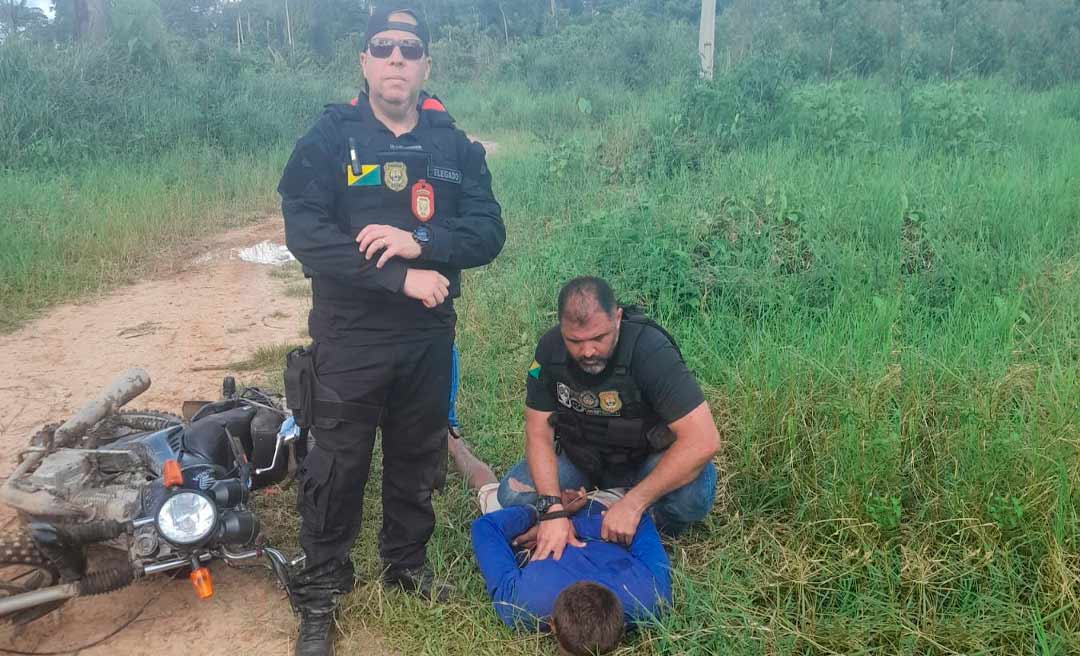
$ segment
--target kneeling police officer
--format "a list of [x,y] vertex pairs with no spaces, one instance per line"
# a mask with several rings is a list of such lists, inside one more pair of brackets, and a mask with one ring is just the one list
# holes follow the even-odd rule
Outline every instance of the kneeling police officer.
[[[541,514],[562,511],[561,491],[603,487],[623,496],[605,512],[600,536],[606,540],[630,545],[644,512],[650,511],[660,531],[674,536],[706,516],[714,502],[717,474],[712,459],[719,449],[719,434],[698,383],[684,363],[680,351],[668,332],[632,307],[619,307],[608,283],[597,277],[580,277],[567,283],[558,296],[558,324],[541,337],[526,382],[526,460],[515,466],[500,483],[497,497],[502,506],[535,505]],[[533,559],[560,558],[567,544],[581,546],[568,519],[541,521]]]

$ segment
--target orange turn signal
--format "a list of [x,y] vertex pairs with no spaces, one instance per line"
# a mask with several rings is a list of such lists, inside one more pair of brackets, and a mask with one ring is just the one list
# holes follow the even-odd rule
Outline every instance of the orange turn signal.
[[210,570],[206,567],[199,567],[190,573],[190,578],[196,594],[199,599],[209,599],[213,594],[213,585]]
[[183,485],[183,477],[178,460],[171,459],[164,462],[162,472],[163,483],[166,488],[177,487]]

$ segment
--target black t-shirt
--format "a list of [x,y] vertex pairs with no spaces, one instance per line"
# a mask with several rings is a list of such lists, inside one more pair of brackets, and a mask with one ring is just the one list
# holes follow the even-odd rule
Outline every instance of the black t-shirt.
[[[668,424],[682,418],[704,401],[704,396],[695,378],[686,366],[675,347],[659,330],[646,326],[637,340],[631,360],[630,372],[646,403]],[[543,412],[554,412],[557,406],[555,380],[545,381],[546,376],[539,375],[550,362],[552,354],[561,346],[562,338],[559,327],[555,326],[542,336],[535,352],[535,360],[527,375],[526,407]],[[601,383],[609,374],[625,342],[621,338],[606,370],[594,376],[582,371],[567,353],[566,369],[579,385],[591,387]]]

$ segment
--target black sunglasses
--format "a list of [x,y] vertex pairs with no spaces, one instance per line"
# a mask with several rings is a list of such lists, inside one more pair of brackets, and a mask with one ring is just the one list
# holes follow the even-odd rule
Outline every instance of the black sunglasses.
[[384,59],[391,56],[395,46],[399,48],[403,58],[407,60],[413,61],[421,59],[424,55],[424,47],[421,41],[412,39],[400,40],[385,38],[372,38],[368,44],[368,50],[373,57],[380,59]]

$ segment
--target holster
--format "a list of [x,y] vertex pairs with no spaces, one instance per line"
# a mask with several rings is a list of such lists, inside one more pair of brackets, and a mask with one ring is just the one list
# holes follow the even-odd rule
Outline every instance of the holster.
[[380,408],[373,405],[343,401],[335,390],[320,383],[316,372],[315,361],[316,345],[309,347],[297,347],[287,354],[284,376],[286,405],[292,412],[297,425],[302,429],[313,427],[327,430],[335,428],[343,421],[347,422],[376,425],[380,418]]
[[316,378],[313,347],[298,347],[289,351],[286,356],[286,366],[284,372],[285,405],[292,411],[294,419],[298,427],[302,429],[310,428],[313,423],[313,412]]

